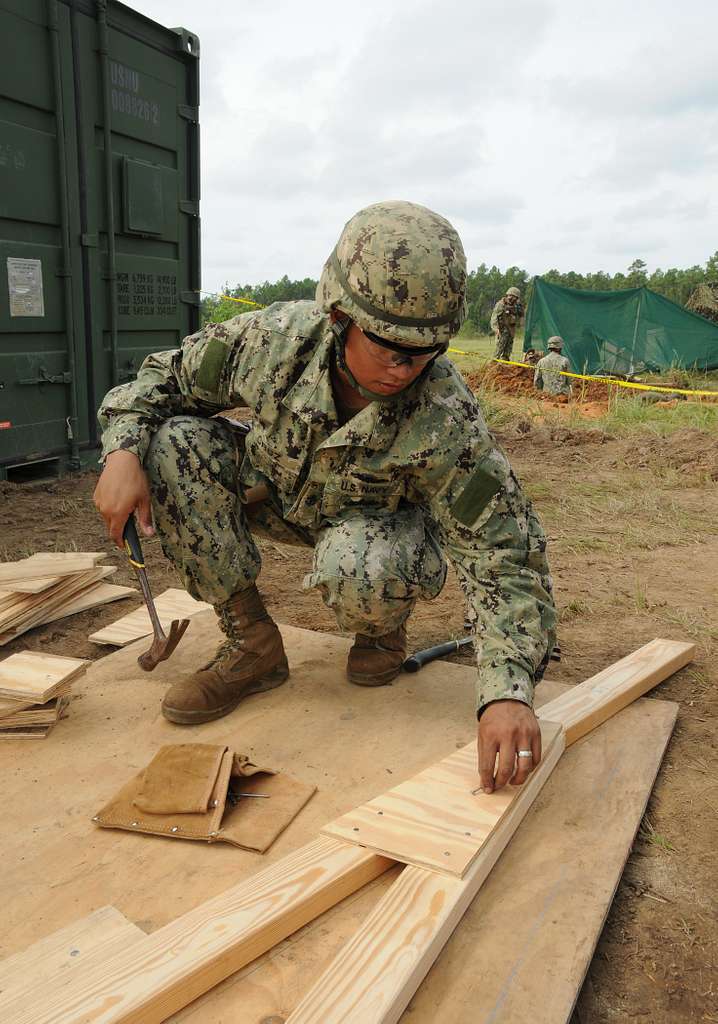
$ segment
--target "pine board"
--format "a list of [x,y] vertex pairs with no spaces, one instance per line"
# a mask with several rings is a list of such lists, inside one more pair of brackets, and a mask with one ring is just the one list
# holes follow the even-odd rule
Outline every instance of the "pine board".
[[137,596],[138,592],[135,588],[98,582],[90,585],[88,589],[77,594],[59,609],[43,619],[41,624],[44,624],[99,606],[132,596]]
[[65,558],[58,558],[56,553],[43,554],[37,554],[27,559],[13,562],[0,563],[0,587],[5,590],[13,590],[12,584],[17,581],[24,582],[56,575],[61,565],[63,575],[84,572],[95,567],[97,559],[95,553],[83,554],[70,554]]
[[118,1022],[125,1024],[157,1024],[238,969],[255,959],[288,935],[388,869],[391,862],[353,846],[320,838],[228,891],[202,905],[132,946],[87,967],[59,990],[27,993],[0,1001],[3,1024],[62,1024],[90,1020],[95,1024]]
[[121,914],[114,906],[102,907],[83,918],[47,936],[23,951],[0,961],[0,997],[3,1001],[26,995],[39,988],[57,988],[77,970],[85,970],[90,962],[110,956],[144,938],[145,933]]
[[17,699],[21,701],[28,700],[35,704],[43,704],[52,698],[68,683],[86,670],[89,661],[30,651],[20,651],[10,656],[0,663],[0,697]]
[[[142,606],[108,626],[90,635],[89,639],[95,643],[119,646],[125,646],[135,640],[152,634],[153,630],[147,609]],[[169,630],[171,622],[175,619],[190,618],[200,612],[210,610],[212,606],[204,602],[195,600],[185,591],[171,587],[155,599],[156,610],[162,626],[165,631]]]
[[87,572],[65,577],[54,587],[40,595],[23,595],[27,602],[16,606],[12,614],[5,612],[0,617],[0,627],[4,630],[0,637],[0,645],[23,634],[33,627],[63,616],[65,607],[76,597],[82,594],[90,586],[102,580],[117,571],[115,566],[101,566]]
[[695,644],[661,639],[655,639],[541,708],[542,717],[562,723],[566,731],[566,744],[570,745],[631,703],[638,697],[647,693],[656,685],[692,661],[696,650]]
[[[485,844],[505,817],[511,818],[518,797],[527,792],[527,787],[507,787],[490,794],[477,791],[477,749],[474,741],[326,826],[321,834],[345,841],[356,843],[395,860],[462,877]],[[534,785],[545,780],[563,750],[563,730],[561,726],[544,720],[541,724],[543,753],[541,768],[530,776]]]
[[56,552],[54,553],[37,553],[25,560],[26,564],[32,564],[41,559],[46,563],[53,566],[58,575],[22,580],[14,580],[12,584],[12,592],[39,593],[58,583],[64,574],[63,565],[74,563],[79,555],[92,560],[95,566],[106,557],[106,552],[89,552],[85,553],[67,552]]

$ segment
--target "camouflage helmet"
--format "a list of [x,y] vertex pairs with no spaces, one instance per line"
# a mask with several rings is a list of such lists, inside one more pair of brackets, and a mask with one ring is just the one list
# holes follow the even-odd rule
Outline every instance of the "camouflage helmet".
[[316,299],[324,310],[340,309],[360,327],[388,340],[412,347],[431,348],[447,344],[458,331],[466,317],[466,260],[459,234],[448,221],[425,207],[404,201],[385,201],[362,209],[349,220],[324,267],[318,284]]
[[518,287],[513,286],[507,289],[506,296],[510,295],[520,299],[521,293]]
[[553,336],[548,339],[547,345],[548,350],[556,350],[560,351],[562,348],[564,343],[562,338],[559,336]]

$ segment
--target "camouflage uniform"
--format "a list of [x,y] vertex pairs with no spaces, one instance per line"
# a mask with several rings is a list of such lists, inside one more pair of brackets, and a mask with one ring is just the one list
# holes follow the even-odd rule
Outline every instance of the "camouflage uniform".
[[500,359],[511,359],[512,350],[516,328],[523,314],[523,305],[518,298],[512,301],[512,297],[504,296],[495,304],[490,321],[490,326],[497,339],[495,358]]
[[571,395],[572,391],[570,379],[555,371],[570,371],[570,361],[558,351],[551,351],[537,363],[534,375],[534,387],[551,395]]
[[[216,604],[258,577],[261,562],[251,531],[266,533],[280,541],[314,545],[314,566],[303,585],[319,589],[344,629],[379,637],[406,618],[418,598],[431,599],[440,593],[446,571],[442,550],[454,564],[476,626],[479,675],[476,706],[505,697],[532,703],[533,683],[554,643],[555,617],[543,532],[507,461],[487,429],[475,398],[451,362],[443,356],[393,403],[373,402],[341,427],[337,418],[330,375],[335,343],[328,315],[310,301],[279,303],[206,328],[185,340],[181,349],[148,356],[135,380],[111,390],[100,409],[104,454],[120,448],[134,452],[143,461],[151,483],[154,514],[165,552],[179,569],[191,594]],[[249,406],[253,413],[252,429],[244,439],[214,413],[237,406]],[[245,490],[261,482],[267,484],[271,498],[261,506],[244,506]]]

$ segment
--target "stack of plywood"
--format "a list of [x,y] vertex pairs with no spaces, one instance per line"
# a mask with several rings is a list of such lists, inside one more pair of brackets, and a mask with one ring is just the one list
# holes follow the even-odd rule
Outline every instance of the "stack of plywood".
[[12,655],[0,663],[0,739],[26,739],[45,738],[62,716],[69,701],[72,682],[85,672],[89,661],[29,651],[23,651]]
[[97,565],[106,555],[101,552],[42,552],[19,561],[0,563],[0,645],[5,644],[33,627],[102,604],[136,593],[132,588],[110,585],[101,581],[116,571],[116,567]]
[[[142,606],[108,626],[90,635],[89,640],[95,643],[119,646],[125,646],[137,639],[152,634],[153,629],[147,608]],[[172,620],[190,618],[202,611],[210,610],[212,605],[195,599],[185,591],[175,588],[169,588],[155,599],[155,608],[163,629],[168,633]]]

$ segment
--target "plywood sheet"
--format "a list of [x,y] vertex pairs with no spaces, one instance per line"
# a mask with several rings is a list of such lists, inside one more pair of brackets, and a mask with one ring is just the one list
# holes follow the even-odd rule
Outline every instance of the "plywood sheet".
[[28,700],[36,704],[44,703],[54,696],[69,682],[85,671],[89,661],[82,659],[77,659],[31,651],[20,651],[10,656],[0,663],[0,697],[13,698],[22,701]]
[[[90,635],[89,639],[95,643],[119,646],[125,646],[135,640],[149,635],[154,631],[146,607],[142,606],[108,626]],[[155,599],[157,613],[164,630],[169,630],[172,620],[192,617],[200,612],[210,610],[211,606],[207,603],[195,600],[185,591],[171,587]]]
[[[401,862],[429,868],[460,877],[466,872],[483,845],[505,816],[509,814],[522,789],[508,786],[489,795],[477,789],[477,754],[475,741],[327,825],[322,831],[324,835],[356,843]],[[543,752],[542,763],[552,768],[563,749],[562,726],[544,720],[541,724]]]
[[64,613],[63,609],[71,599],[82,593],[90,586],[116,572],[116,566],[101,566],[84,572],[62,577],[59,583],[43,593],[35,595],[16,594],[14,603],[0,612],[0,628],[3,632],[0,636],[0,645],[8,642],[31,628]]
[[[4,871],[0,877],[0,899],[6,910],[0,953],[10,953],[109,902],[150,933],[312,839],[326,823],[473,739],[475,669],[440,662],[379,690],[349,686],[343,673],[350,639],[282,626],[292,674],[285,686],[246,701],[229,717],[191,730],[173,726],[161,717],[158,706],[166,688],[179,674],[204,664],[221,638],[212,612],[195,617],[174,656],[148,676],[135,663],[145,644],[140,642],[95,662],[75,686],[80,699],[52,737],[51,763],[44,744],[27,744],[20,759],[11,744],[0,749],[0,767],[5,783]],[[626,831],[636,827],[664,744],[671,729],[665,718],[676,706],[643,699],[567,752],[410,1006],[406,1024],[436,1024],[436,1020],[491,1019],[500,1024],[526,1019],[555,1024],[580,984],[630,844]],[[188,740],[227,744],[319,786],[319,792],[264,857],[218,845],[184,844],[95,828],[91,814],[164,744]],[[397,877],[393,870],[294,935],[177,1014],[176,1024],[254,1024],[272,1015],[286,1018]],[[510,914],[492,916],[490,929],[481,929],[487,888],[498,903],[510,896]],[[549,678],[537,690],[538,703],[557,696],[562,686]],[[549,962],[552,990],[548,1011],[539,974]]]
[[[13,580],[12,587],[13,592],[39,593],[55,585],[61,580],[65,565],[77,564],[78,552],[51,552],[49,553],[37,553],[24,560],[26,565],[33,565],[40,560],[53,567],[58,574],[40,578]],[[83,558],[92,559],[95,566],[106,557],[106,552],[89,552],[81,554]]]

